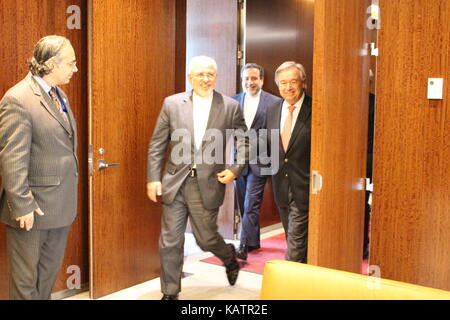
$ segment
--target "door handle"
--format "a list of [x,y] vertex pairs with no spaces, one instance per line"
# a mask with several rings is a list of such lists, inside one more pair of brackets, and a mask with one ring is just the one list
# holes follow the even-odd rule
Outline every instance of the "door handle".
[[322,188],[322,177],[319,173],[318,171],[313,170],[312,173],[312,184],[311,193],[313,194],[317,194]]
[[105,161],[107,160],[99,160],[98,162],[98,166],[99,170],[103,170],[109,167],[116,167],[120,165],[120,163],[109,163],[109,164]]

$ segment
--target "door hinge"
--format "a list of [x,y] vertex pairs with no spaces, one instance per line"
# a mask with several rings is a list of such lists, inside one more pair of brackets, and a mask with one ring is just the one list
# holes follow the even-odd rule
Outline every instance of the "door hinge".
[[243,59],[243,55],[244,55],[242,50],[238,50],[237,53],[237,59],[239,60]]

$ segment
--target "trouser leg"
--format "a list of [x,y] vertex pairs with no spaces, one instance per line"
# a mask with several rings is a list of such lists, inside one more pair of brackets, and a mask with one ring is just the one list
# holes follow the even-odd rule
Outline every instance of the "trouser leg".
[[43,300],[49,300],[51,297],[51,293],[59,273],[64,256],[68,236],[70,231],[70,227],[62,227],[64,228],[51,229],[46,232],[46,236],[41,246],[41,252],[38,267],[38,281],[37,285],[38,299]]
[[286,234],[287,248],[285,258],[289,261],[302,262],[306,263],[307,259],[308,241],[308,211],[302,210],[299,209],[292,196],[291,190],[289,188],[288,200],[289,198],[289,205],[285,208],[279,208],[281,220]]
[[282,208],[278,207],[280,217],[285,234],[286,238],[288,237],[289,219],[289,207],[284,207]]
[[188,207],[189,215],[193,233],[197,243],[202,250],[211,252],[221,260],[226,265],[227,265],[234,261],[230,247],[226,243],[218,231],[217,218],[219,209],[207,210],[203,205],[197,180],[196,178],[188,178],[186,182],[185,199]]
[[10,265],[10,300],[31,300],[38,299],[37,289],[39,257],[41,241],[41,231],[32,229],[29,231],[22,229],[6,226],[7,242],[7,247]]
[[286,253],[286,260],[305,263],[307,260],[308,226],[308,211],[300,210],[297,206],[292,196],[291,190],[289,190],[289,218],[287,242],[288,246]]
[[244,205],[244,215],[242,220],[241,239],[241,244],[253,247],[259,247],[260,243],[260,212],[266,180],[266,177],[261,177],[250,173],[247,178],[246,195]]
[[242,218],[243,218],[245,210],[244,205],[246,195],[247,185],[247,175],[241,175],[234,181],[236,190],[237,201],[241,217]]
[[182,194],[184,186],[183,184],[174,201],[169,205],[163,204],[163,212],[161,220],[161,232],[159,242],[161,269],[160,279],[161,283],[161,292],[168,295],[177,295],[181,290],[181,278],[184,255],[184,234],[186,229],[187,219],[187,208]]

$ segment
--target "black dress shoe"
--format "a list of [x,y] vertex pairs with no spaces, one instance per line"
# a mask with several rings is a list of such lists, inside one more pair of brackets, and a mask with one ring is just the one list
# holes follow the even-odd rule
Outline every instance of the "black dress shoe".
[[256,245],[258,246],[247,246],[248,252],[254,251],[255,250],[260,249],[260,245]]
[[241,245],[238,250],[236,254],[236,257],[242,260],[247,260],[248,248],[246,245]]
[[234,245],[230,244],[229,245],[232,251],[232,262],[225,266],[226,270],[226,273],[229,284],[233,286],[236,282],[239,273],[240,267],[236,259],[236,251]]
[[172,295],[163,294],[163,296],[161,300],[178,300],[178,294]]

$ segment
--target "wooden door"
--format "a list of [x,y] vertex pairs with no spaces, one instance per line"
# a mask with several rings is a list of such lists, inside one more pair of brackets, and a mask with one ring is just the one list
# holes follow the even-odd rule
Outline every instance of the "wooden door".
[[[174,93],[175,81],[175,0],[127,1],[94,0],[90,2],[90,48],[91,52],[90,81],[91,142],[92,146],[94,171],[91,181],[90,244],[91,255],[90,292],[94,299],[159,276],[159,258],[158,241],[160,230],[161,205],[152,203],[146,195],[147,148],[158,115],[162,106],[163,98]],[[120,166],[99,170],[100,159],[110,163],[120,163]]]
[[[2,32],[0,39],[0,57],[3,69],[9,71],[0,73],[0,97],[4,94],[6,90],[25,77],[28,71],[26,62],[32,55],[35,43],[44,36],[55,34],[67,37],[71,42],[76,53],[79,72],[74,75],[70,83],[62,87],[68,95],[78,126],[78,148],[77,155],[80,162],[78,201],[78,214],[70,233],[63,263],[53,292],[59,292],[58,297],[75,294],[76,290],[68,290],[67,283],[68,278],[74,274],[72,270],[79,272],[81,286],[86,287],[88,280],[88,242],[87,233],[88,229],[87,182],[87,162],[82,160],[87,158],[87,70],[86,39],[87,31],[85,27],[87,8],[86,1],[82,0],[1,0],[0,5],[0,25]],[[8,284],[9,280],[6,247],[5,230],[4,225],[0,224],[0,299],[7,299],[9,295]],[[72,25],[76,26],[78,21],[80,28],[68,29]]]
[[[450,290],[450,139],[450,85],[450,0],[420,0],[398,1],[380,0],[381,26],[379,33],[379,48],[377,86],[376,90],[377,104],[375,123],[375,140],[373,181],[374,185],[370,253],[370,263],[379,267],[382,277],[441,289]],[[427,100],[428,78],[444,78],[444,89],[443,100]]]
[[[186,66],[188,66],[190,59],[195,56],[202,55],[206,55],[212,57],[216,60],[218,67],[218,76],[216,90],[223,94],[230,96],[236,94],[237,74],[237,50],[238,28],[238,9],[236,0],[186,0]],[[231,240],[234,236],[234,219],[235,215],[234,206],[234,189],[233,184],[228,184],[226,188],[224,204],[220,207],[219,212],[218,220],[219,232],[226,238]],[[187,90],[191,90],[192,88],[186,79],[186,86]],[[229,145],[227,155],[231,152],[231,145]]]
[[308,263],[321,266],[354,272],[361,272],[363,237],[364,203],[365,191],[364,185],[367,142],[369,82],[369,58],[365,49],[367,29],[366,24],[367,16],[366,11],[371,1],[349,0],[316,0],[315,5],[315,18],[314,41],[312,135],[311,171],[317,171],[322,175],[323,186],[319,193],[310,195]]

